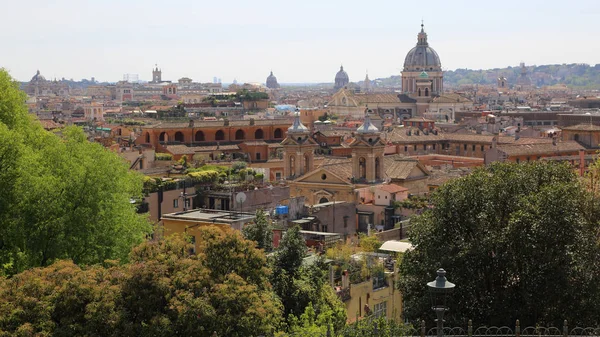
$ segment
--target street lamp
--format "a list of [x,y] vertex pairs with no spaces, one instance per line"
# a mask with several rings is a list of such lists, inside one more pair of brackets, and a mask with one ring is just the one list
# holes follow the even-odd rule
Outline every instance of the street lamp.
[[437,319],[436,318],[437,326],[437,337],[443,337],[443,325],[444,321],[443,319],[445,312],[449,309],[446,305],[446,299],[448,295],[453,289],[455,285],[447,280],[445,276],[447,272],[441,268],[437,270],[437,276],[435,280],[428,283],[427,284],[431,298],[432,306],[432,310],[436,313]]

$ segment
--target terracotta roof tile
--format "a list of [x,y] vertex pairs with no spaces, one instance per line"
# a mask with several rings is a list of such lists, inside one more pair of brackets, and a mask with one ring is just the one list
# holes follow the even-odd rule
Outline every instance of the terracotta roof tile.
[[419,165],[418,161],[414,159],[410,159],[402,156],[385,156],[384,159],[384,167],[385,173],[389,178],[394,179],[405,179],[409,176],[413,169]]
[[555,154],[575,152],[586,149],[581,145],[574,141],[566,141],[562,142],[558,142],[555,146],[551,143],[532,144],[512,145],[504,145],[498,146],[498,150],[504,152],[510,156],[536,155],[551,154]]
[[577,125],[563,127],[562,130],[575,131],[600,131],[600,126],[587,124],[579,124]]
[[404,187],[400,186],[396,184],[389,184],[385,185],[381,185],[377,186],[377,190],[378,189],[385,191],[389,193],[396,193],[406,191],[408,191],[408,189]]

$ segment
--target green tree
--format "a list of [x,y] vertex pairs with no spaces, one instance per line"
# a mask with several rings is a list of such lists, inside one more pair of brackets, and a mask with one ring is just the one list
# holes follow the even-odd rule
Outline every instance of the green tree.
[[433,207],[421,215],[413,218],[410,238],[415,248],[405,253],[400,269],[406,319],[415,321],[432,315],[425,283],[434,279],[436,269],[441,267],[447,270],[449,279],[457,285],[453,294],[449,299],[450,314],[448,318],[450,324],[464,324],[470,318],[475,324],[504,325],[519,319],[522,326],[539,324],[554,324],[559,327],[565,318],[573,325],[597,325],[600,299],[600,287],[592,276],[600,272],[600,253],[597,234],[597,221],[591,222],[585,219],[583,210],[586,193],[569,165],[540,162],[528,164],[496,164],[477,170],[468,176],[449,182],[432,195]]
[[382,244],[382,243],[377,237],[375,234],[373,234],[369,236],[363,233],[360,233],[359,238],[359,245],[362,250],[366,252],[374,252],[380,248]]
[[66,127],[59,136],[44,130],[39,123],[31,118],[24,107],[24,96],[5,71],[0,70],[0,134],[3,140],[0,146],[0,199],[0,274],[13,274],[30,267],[45,266],[58,259],[71,259],[76,263],[92,264],[108,259],[125,259],[132,247],[142,241],[151,228],[146,218],[136,213],[135,205],[129,201],[141,195],[142,187],[142,176],[128,170],[128,165],[117,155],[105,149],[99,144],[89,142],[80,128]]
[[31,119],[28,115],[27,106],[24,104],[27,98],[26,94],[20,90],[18,82],[11,78],[7,71],[3,68],[0,68],[0,122],[10,129],[21,129],[28,126],[31,120]]
[[[279,328],[281,317],[281,304],[268,283],[269,270],[263,253],[253,247],[253,242],[245,240],[237,233],[231,231],[223,232],[215,228],[201,229],[200,236],[207,242],[199,247],[198,254],[190,255],[190,244],[176,234],[162,241],[144,243],[133,250],[130,263],[123,265],[110,261],[103,266],[82,268],[69,261],[59,261],[49,267],[32,269],[9,278],[0,278],[0,336],[161,336],[212,336],[214,331],[219,336],[255,336],[271,334]],[[218,254],[222,254],[217,262],[211,260]],[[251,261],[248,267],[243,265],[245,260]],[[230,268],[223,270],[218,262]]]
[[268,220],[265,213],[262,209],[258,209],[255,214],[255,218],[253,222],[247,225],[242,229],[242,233],[246,239],[254,241],[257,243],[257,248],[262,249],[267,252],[272,251],[273,229]]
[[302,315],[308,315],[312,310],[317,321],[327,325],[331,325],[337,332],[346,322],[346,313],[342,303],[334,293],[332,288],[327,281],[329,266],[325,264],[323,258],[318,258],[313,264],[303,265],[303,261],[307,251],[305,241],[301,234],[298,225],[288,229],[275,253],[272,263],[273,267],[273,273],[271,277],[271,282],[276,293],[280,298],[284,308],[284,316],[288,322],[289,330],[311,328],[303,323]]

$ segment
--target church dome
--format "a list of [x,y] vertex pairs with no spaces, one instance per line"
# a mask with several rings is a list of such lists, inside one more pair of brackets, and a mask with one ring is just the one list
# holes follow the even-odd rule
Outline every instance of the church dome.
[[298,108],[294,113],[294,121],[292,125],[288,129],[288,133],[309,133],[310,131],[307,127],[302,124],[300,120],[300,112]]
[[349,77],[345,70],[344,72],[343,66],[341,66],[339,71],[337,73],[335,79],[336,81],[341,80],[349,81]]
[[356,130],[360,134],[371,134],[378,133],[379,129],[374,125],[372,123],[368,114],[368,112],[365,116],[365,118],[364,123]]
[[345,86],[349,84],[349,77],[345,70],[344,72],[343,66],[340,66],[340,70],[337,73],[335,77],[335,83],[334,87],[337,91],[338,90]]
[[275,89],[280,87],[277,81],[277,78],[274,76],[272,70],[267,78],[266,83],[267,88]]
[[440,59],[436,51],[428,45],[427,39],[427,35],[424,30],[423,23],[421,31],[418,35],[418,42],[416,46],[410,50],[406,56],[404,64],[404,71],[441,71],[441,64]]
[[37,70],[36,74],[33,76],[30,82],[34,83],[37,82],[46,82],[46,79],[41,74],[39,70]]

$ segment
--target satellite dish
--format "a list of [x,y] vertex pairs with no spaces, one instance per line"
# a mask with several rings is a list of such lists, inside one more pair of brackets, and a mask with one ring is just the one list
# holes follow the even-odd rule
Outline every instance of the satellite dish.
[[236,194],[235,199],[237,203],[241,204],[245,202],[247,197],[245,193],[241,192],[240,192]]

